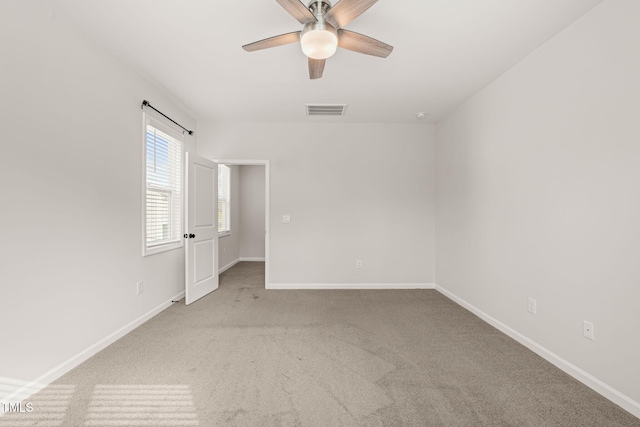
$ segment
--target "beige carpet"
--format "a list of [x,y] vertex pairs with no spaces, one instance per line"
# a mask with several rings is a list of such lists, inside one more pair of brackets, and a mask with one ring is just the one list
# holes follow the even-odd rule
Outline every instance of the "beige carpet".
[[222,275],[219,290],[190,306],[176,304],[68,374],[30,400],[35,410],[30,414],[10,414],[0,419],[0,427],[27,420],[35,425],[100,426],[370,426],[640,426],[640,420],[611,403],[435,291],[346,290],[324,291],[265,291],[263,263],[241,263]]

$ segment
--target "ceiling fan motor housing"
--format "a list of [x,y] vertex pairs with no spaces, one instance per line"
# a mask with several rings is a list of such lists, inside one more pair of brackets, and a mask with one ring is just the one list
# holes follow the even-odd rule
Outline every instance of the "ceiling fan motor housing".
[[313,0],[309,3],[308,7],[313,14],[320,19],[325,14],[326,14],[331,7],[331,3],[325,0]]

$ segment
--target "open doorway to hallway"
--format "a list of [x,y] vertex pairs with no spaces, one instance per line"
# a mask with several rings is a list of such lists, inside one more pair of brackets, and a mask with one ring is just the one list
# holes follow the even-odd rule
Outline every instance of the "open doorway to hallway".
[[269,191],[268,180],[268,161],[215,160],[220,164],[229,166],[230,189],[229,187],[230,227],[229,232],[222,232],[219,236],[218,264],[220,275],[240,262],[261,264],[260,268],[265,270],[263,283],[266,288],[268,281],[268,249],[269,245],[268,220]]

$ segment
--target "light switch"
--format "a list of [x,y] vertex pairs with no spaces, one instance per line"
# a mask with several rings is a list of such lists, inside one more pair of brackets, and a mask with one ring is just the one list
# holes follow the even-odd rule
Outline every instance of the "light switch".
[[282,223],[283,223],[287,224],[291,222],[291,216],[289,215],[283,215],[282,218]]

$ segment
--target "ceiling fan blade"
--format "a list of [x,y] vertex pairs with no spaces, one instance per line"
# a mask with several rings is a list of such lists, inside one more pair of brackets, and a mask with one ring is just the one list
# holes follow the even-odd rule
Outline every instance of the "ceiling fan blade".
[[343,27],[356,18],[378,1],[379,0],[340,0],[334,7],[330,8],[328,12],[324,15],[324,19],[337,29]]
[[300,41],[300,35],[301,31],[297,31],[276,36],[258,41],[242,46],[245,51],[251,52],[264,49],[275,47]]
[[276,0],[286,11],[302,24],[306,24],[311,22],[315,22],[318,20],[311,11],[299,0]]
[[309,69],[309,73],[310,79],[318,79],[322,77],[326,61],[326,59],[316,60],[317,59],[308,58]]
[[338,32],[338,46],[345,49],[360,53],[385,58],[389,56],[394,47],[387,44],[367,36],[351,31],[341,29]]

